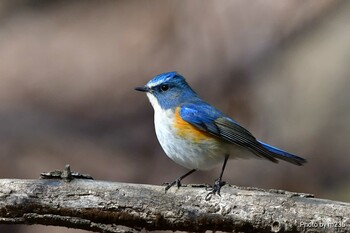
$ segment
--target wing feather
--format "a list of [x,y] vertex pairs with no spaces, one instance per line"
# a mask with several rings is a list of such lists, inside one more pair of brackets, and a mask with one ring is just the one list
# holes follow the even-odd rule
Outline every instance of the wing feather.
[[248,149],[256,155],[260,157],[264,157],[268,159],[273,162],[278,162],[270,151],[263,147],[250,132],[231,119],[227,117],[222,113],[218,110],[205,103],[201,102],[201,104],[188,104],[181,107],[180,115],[184,120],[198,128],[207,132],[221,139],[238,145]]
[[192,103],[181,106],[180,115],[186,121],[199,129],[209,133],[223,140],[246,148],[256,155],[267,159],[273,162],[278,163],[278,158],[297,165],[301,165],[307,161],[302,158],[257,140],[250,132],[236,122],[208,104],[202,101],[197,101],[196,103]]

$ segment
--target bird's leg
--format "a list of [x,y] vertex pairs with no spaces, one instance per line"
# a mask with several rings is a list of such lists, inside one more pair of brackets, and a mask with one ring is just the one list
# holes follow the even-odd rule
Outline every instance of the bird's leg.
[[165,188],[165,192],[169,189],[176,184],[178,188],[181,186],[181,180],[188,176],[197,170],[195,169],[193,169],[191,170],[185,174],[179,177],[174,181],[171,183],[164,183],[168,185]]
[[221,187],[225,185],[227,183],[224,181],[222,181],[222,177],[225,169],[228,158],[228,155],[226,155],[225,158],[222,169],[220,175],[221,176],[217,179],[215,181],[212,187],[211,186],[211,190],[207,195],[205,199],[208,200],[210,200],[212,195],[218,194],[220,197],[220,193]]

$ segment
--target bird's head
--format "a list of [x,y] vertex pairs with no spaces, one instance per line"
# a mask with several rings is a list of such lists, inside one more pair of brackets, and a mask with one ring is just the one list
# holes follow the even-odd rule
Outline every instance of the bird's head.
[[135,90],[139,91],[146,92],[149,99],[152,105],[155,110],[159,107],[164,110],[175,108],[181,104],[185,102],[194,100],[199,98],[196,93],[195,93],[185,80],[183,76],[180,75],[175,72],[166,72],[168,73],[163,73],[156,76],[151,80],[144,86],[135,88]]

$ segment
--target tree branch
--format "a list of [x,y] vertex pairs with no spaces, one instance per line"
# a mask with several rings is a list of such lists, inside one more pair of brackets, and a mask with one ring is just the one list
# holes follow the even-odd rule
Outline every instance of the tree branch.
[[311,232],[336,232],[350,232],[350,204],[327,200],[317,199],[308,194],[293,193],[279,190],[265,190],[253,188],[245,188],[225,185],[222,189],[221,196],[213,196],[208,202],[205,198],[208,192],[203,185],[174,188],[165,193],[162,186],[123,183],[77,179],[70,181],[59,179],[50,179],[27,180],[9,179],[0,179],[0,224],[37,224],[63,226],[100,232],[134,232],[142,229],[151,230],[165,230],[200,231],[211,230],[245,232]]

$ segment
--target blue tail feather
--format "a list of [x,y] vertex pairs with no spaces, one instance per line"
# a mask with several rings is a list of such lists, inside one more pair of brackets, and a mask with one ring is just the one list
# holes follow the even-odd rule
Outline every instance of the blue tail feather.
[[276,159],[281,159],[299,166],[304,164],[306,161],[305,159],[295,155],[289,153],[278,148],[272,146],[263,142],[259,141],[260,144],[266,149],[271,152],[272,152],[273,157],[278,158]]

